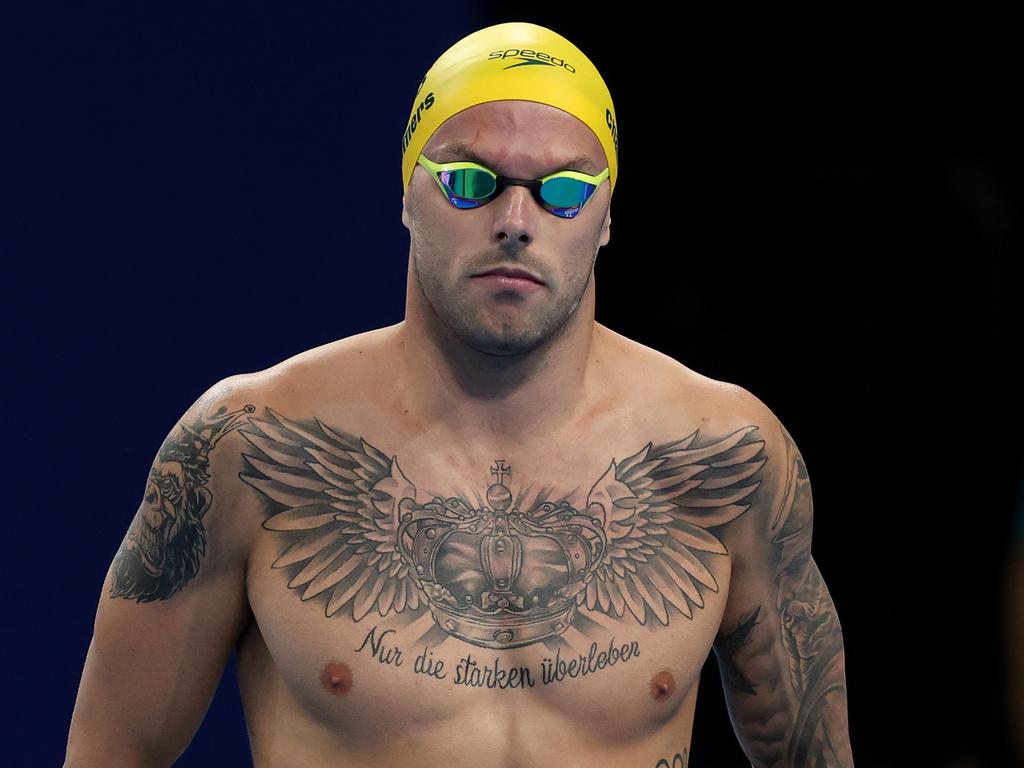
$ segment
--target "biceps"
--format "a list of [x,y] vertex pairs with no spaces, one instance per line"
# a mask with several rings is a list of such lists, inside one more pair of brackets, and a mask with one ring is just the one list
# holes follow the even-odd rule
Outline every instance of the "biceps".
[[[188,744],[208,707],[233,646],[251,618],[245,588],[245,567],[250,541],[246,519],[239,515],[232,483],[237,471],[239,446],[232,444],[228,420],[249,410],[225,406],[221,388],[197,401],[167,436],[151,467],[141,503],[105,576],[94,627],[69,732],[68,764],[169,764]],[[207,437],[216,431],[217,441]]]
[[844,645],[838,614],[817,565],[809,554],[796,553],[783,563],[774,580],[766,579],[755,587],[746,587],[734,605],[732,622],[723,624],[715,646],[729,712],[734,728],[749,756],[768,765],[820,764],[807,758],[821,753],[827,765],[847,765],[844,752],[848,744]]
[[147,765],[170,765],[189,744],[208,708],[235,641],[249,619],[242,571],[224,571],[198,576],[183,590],[169,599],[145,602],[111,597],[119,578],[113,564],[108,573],[98,605],[93,637],[88,650],[69,735],[69,755],[76,759],[69,764],[115,764],[121,758]]

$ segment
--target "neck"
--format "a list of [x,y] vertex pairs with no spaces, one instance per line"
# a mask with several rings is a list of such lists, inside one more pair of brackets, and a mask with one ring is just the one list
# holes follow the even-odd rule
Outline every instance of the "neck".
[[559,330],[537,347],[519,355],[487,354],[471,347],[441,324],[417,283],[411,269],[407,288],[405,320],[397,325],[392,339],[404,405],[411,417],[436,426],[440,432],[474,442],[505,445],[540,435],[549,435],[574,424],[586,408],[603,328],[594,320],[595,292],[593,275],[576,310]]

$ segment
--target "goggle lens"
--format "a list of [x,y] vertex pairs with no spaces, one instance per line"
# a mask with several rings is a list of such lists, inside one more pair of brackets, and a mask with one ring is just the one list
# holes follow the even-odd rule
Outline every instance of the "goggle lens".
[[452,195],[463,200],[467,205],[459,207],[475,207],[476,204],[469,204],[476,199],[482,201],[489,197],[496,190],[496,180],[494,176],[480,169],[468,168],[462,169],[441,171],[439,176]]
[[567,177],[550,179],[541,186],[541,197],[550,205],[557,208],[570,208],[583,204],[596,187],[580,180]]

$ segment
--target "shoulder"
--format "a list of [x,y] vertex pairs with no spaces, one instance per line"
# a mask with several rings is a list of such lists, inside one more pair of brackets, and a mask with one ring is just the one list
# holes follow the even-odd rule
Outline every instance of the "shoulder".
[[151,470],[150,484],[155,482],[168,489],[176,488],[202,506],[202,514],[196,514],[209,536],[212,549],[221,551],[220,562],[230,562],[245,559],[257,530],[240,495],[239,473],[245,464],[243,456],[247,443],[243,436],[252,416],[259,413],[276,398],[277,378],[269,370],[231,375],[216,381],[202,392],[181,415],[165,437]]
[[249,445],[246,427],[273,411],[282,414],[315,412],[317,403],[332,397],[331,388],[350,387],[360,377],[359,366],[369,370],[371,366],[360,353],[373,344],[373,332],[340,339],[297,353],[264,369],[230,375],[213,383],[193,402],[175,428],[204,437],[210,441],[205,445],[209,459],[220,466],[218,475],[225,479],[231,479],[231,468],[240,469],[243,463],[242,451]]
[[371,354],[380,348],[383,329],[376,329],[303,351],[262,370],[231,375],[212,384],[189,407],[172,432],[175,442],[190,436],[210,468],[225,500],[238,488],[238,474],[247,468],[245,452],[252,453],[254,435],[258,435],[257,423],[264,425],[275,421],[271,414],[308,416],[319,413],[328,403],[337,403],[356,392],[373,388],[368,376],[379,375],[378,355]]
[[634,388],[639,380],[646,387],[653,403],[657,403],[669,418],[676,416],[697,427],[709,436],[717,436],[748,426],[755,427],[760,438],[776,447],[785,443],[786,434],[781,422],[774,412],[753,392],[739,384],[710,377],[655,349],[621,335],[604,329],[611,339],[611,345],[620,351],[621,357],[617,369],[624,372],[622,380],[631,382]]
[[704,469],[691,477],[694,485],[687,490],[701,508],[727,504],[730,514],[718,517],[707,515],[707,523],[731,557],[733,578],[731,593],[748,594],[754,581],[769,583],[783,551],[792,563],[804,563],[813,525],[813,508],[810,480],[797,444],[777,414],[758,396],[743,385],[711,378],[681,366],[677,373],[669,411],[685,415],[675,432],[688,441],[686,445]]
[[812,524],[812,507],[810,485],[806,466],[796,442],[779,417],[762,399],[743,386],[730,382],[699,379],[689,392],[703,393],[705,405],[700,429],[705,442],[731,435],[740,435],[758,469],[745,480],[752,490],[743,500],[747,508],[734,522],[723,529],[722,536],[736,554],[769,545],[791,535],[796,530],[809,532]]
[[751,507],[743,517],[745,525],[752,525],[763,531],[771,527],[772,511],[779,509],[796,472],[803,467],[797,446],[780,418],[763,400],[744,386],[731,382],[710,379],[699,374],[688,383],[690,397],[700,398],[704,402],[701,429],[707,439],[742,434],[744,443],[757,452],[756,457],[759,468],[748,480],[757,486],[747,500]]
[[307,411],[320,400],[332,401],[345,394],[373,388],[384,371],[384,350],[393,333],[395,326],[374,329],[338,339],[300,352],[282,360],[262,371],[244,376],[248,381],[279,400]]
[[[633,379],[642,378],[651,403],[657,403],[658,418],[666,430],[681,438],[688,438],[691,450],[736,444],[746,466],[758,468],[742,481],[753,488],[743,501],[749,505],[748,511],[736,520],[735,528],[770,526],[772,513],[786,503],[786,495],[801,478],[806,479],[806,470],[797,445],[779,417],[758,395],[740,384],[709,377],[654,349],[620,336],[617,343],[623,346],[627,364],[623,368],[631,370]],[[709,460],[732,461],[710,453]],[[645,375],[637,377],[635,372],[642,369]]]

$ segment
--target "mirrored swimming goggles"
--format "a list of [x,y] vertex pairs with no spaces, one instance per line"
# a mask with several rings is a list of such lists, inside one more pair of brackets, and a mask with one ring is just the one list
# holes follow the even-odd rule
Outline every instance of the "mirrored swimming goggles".
[[527,180],[502,176],[479,164],[471,162],[434,163],[421,154],[417,162],[429,171],[441,190],[452,205],[460,209],[477,208],[487,204],[497,197],[507,185],[516,185],[528,187],[537,203],[548,212],[563,218],[573,218],[581,211],[597,189],[609,175],[608,167],[597,176],[567,170],[556,172],[541,179]]

